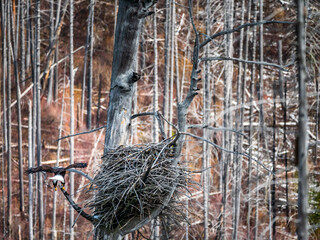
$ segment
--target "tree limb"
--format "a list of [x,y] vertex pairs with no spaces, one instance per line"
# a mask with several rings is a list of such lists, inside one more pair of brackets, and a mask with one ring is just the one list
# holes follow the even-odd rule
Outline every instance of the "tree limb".
[[93,177],[92,179],[90,176],[83,172],[79,170],[73,168],[71,169],[67,169],[67,171],[76,173],[81,175],[88,179],[89,181],[93,181]]
[[268,171],[271,174],[275,174],[270,170],[262,163],[256,159],[253,158],[248,155],[248,154],[240,152],[232,151],[224,148],[206,139],[190,133],[185,132],[181,132],[180,134],[190,136],[195,138],[206,142],[223,151],[234,154],[238,154],[244,156],[253,160],[258,164]]
[[58,139],[55,141],[58,141],[68,138],[81,135],[91,133],[97,131],[101,129],[106,128],[106,125],[103,125],[103,126],[87,131],[74,134],[65,136]]
[[89,221],[93,224],[98,220],[94,218],[94,217],[83,211],[83,208],[79,207],[73,200],[68,193],[68,192],[65,191],[61,185],[60,188],[60,189],[72,207],[83,217]]
[[199,48],[202,48],[214,39],[218,37],[223,35],[232,33],[237,32],[242,29],[248,27],[259,25],[268,24],[294,24],[294,22],[284,21],[271,20],[268,20],[264,21],[251,23],[247,23],[239,26],[235,28],[219,32],[210,36],[210,37],[200,44]]
[[271,66],[275,67],[283,71],[288,72],[288,70],[283,67],[287,67],[285,66],[281,66],[277,64],[273,63],[263,62],[253,61],[236,58],[230,57],[219,56],[215,56],[217,57],[212,57],[202,58],[199,60],[204,61],[210,61],[221,60],[243,62],[243,63],[254,64],[260,65]]
[[199,124],[196,124],[192,125],[188,125],[189,130],[190,129],[197,128],[205,128],[209,130],[218,131],[230,131],[243,136],[246,137],[246,135],[239,131],[233,130],[235,129],[223,128],[218,128],[212,127],[208,125]]

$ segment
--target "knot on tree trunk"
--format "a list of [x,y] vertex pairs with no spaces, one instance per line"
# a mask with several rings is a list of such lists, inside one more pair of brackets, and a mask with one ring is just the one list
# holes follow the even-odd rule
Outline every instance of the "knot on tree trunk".
[[132,87],[133,83],[134,83],[140,79],[140,74],[139,74],[135,72],[126,72],[126,73],[119,75],[118,78],[117,82],[118,84],[116,85],[122,93],[123,92],[128,92],[132,90]]

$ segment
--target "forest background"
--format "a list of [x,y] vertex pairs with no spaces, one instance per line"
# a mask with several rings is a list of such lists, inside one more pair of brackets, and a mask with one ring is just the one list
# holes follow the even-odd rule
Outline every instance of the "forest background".
[[[126,235],[125,239],[259,239],[270,238],[297,239],[298,194],[301,165],[308,171],[308,194],[303,195],[309,206],[308,222],[310,238],[318,239],[320,235],[320,210],[318,141],[319,129],[319,53],[320,5],[317,0],[306,1],[303,9],[306,37],[306,88],[303,92],[299,84],[296,22],[299,8],[294,1],[266,0],[169,1],[160,1],[152,7],[153,14],[145,17],[141,26],[136,71],[142,77],[134,84],[135,92],[132,103],[132,114],[160,111],[170,123],[178,124],[178,104],[186,97],[193,74],[195,40],[200,41],[198,83],[195,96],[187,113],[188,133],[179,163],[192,171],[192,180],[200,185],[190,187],[191,194],[180,198],[184,205],[181,209],[189,221],[174,222],[166,217],[161,217],[131,234]],[[111,82],[113,49],[118,7],[118,1],[60,1],[5,0],[1,2],[1,122],[2,126],[1,177],[1,234],[7,239],[65,239],[85,239],[94,237],[93,227],[83,218],[75,213],[62,193],[54,191],[46,176],[40,175],[28,176],[23,172],[30,167],[45,164],[65,166],[74,162],[86,162],[89,166],[83,171],[92,177],[98,171],[104,151],[104,135]],[[161,141],[160,131],[155,117],[142,116],[132,119],[129,145]],[[88,179],[69,173],[67,177],[67,190],[77,204],[86,206]],[[299,126],[302,92],[306,93],[308,126],[302,137]],[[302,138],[307,141],[307,164],[297,161]],[[175,129],[165,122],[164,129],[168,136],[175,135]],[[90,133],[56,141],[62,137],[86,131]]]

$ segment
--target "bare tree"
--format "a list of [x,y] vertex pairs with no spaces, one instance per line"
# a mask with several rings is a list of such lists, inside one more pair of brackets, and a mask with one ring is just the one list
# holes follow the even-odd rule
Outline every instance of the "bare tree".
[[92,115],[91,111],[92,103],[92,95],[93,67],[93,42],[94,38],[93,34],[94,22],[94,12],[95,0],[91,0],[90,5],[90,9],[89,18],[90,16],[88,27],[90,30],[90,34],[89,43],[90,41],[89,50],[89,68],[87,84],[88,91],[87,104],[87,128],[90,129],[91,129],[92,121]]
[[308,144],[308,121],[307,106],[306,83],[307,79],[306,68],[306,42],[305,27],[304,10],[305,8],[303,0],[297,0],[297,42],[298,40],[297,49],[298,71],[299,95],[299,113],[298,136],[298,169],[299,173],[298,196],[298,218],[297,229],[298,239],[309,239],[308,228],[308,170],[307,166]]
[[[41,42],[40,35],[40,17],[41,19],[40,10],[41,12],[40,5],[40,0],[36,0],[36,7],[35,30],[35,39],[34,60],[36,65],[35,70],[34,79],[35,83],[34,86],[35,90],[34,92],[36,96],[35,101],[36,99],[36,106],[34,111],[36,111],[36,131],[37,153],[37,165],[40,166],[41,164],[42,154],[41,149],[42,151],[41,132],[41,102],[40,104],[41,99],[40,97],[41,93],[40,72],[40,40]],[[38,197],[39,219],[39,239],[44,239],[44,222],[43,189],[43,184],[42,177],[41,173],[38,173]]]
[[[28,193],[28,214],[29,232],[29,239],[33,239],[33,192],[33,176],[34,175],[30,174],[28,176],[29,183],[28,184],[29,195]],[[32,129],[32,104],[30,100],[29,103],[29,109],[28,128],[28,166],[29,168],[34,167],[33,164],[33,158],[32,154],[33,154]]]
[[12,227],[12,159],[12,155],[11,142],[12,138],[11,119],[11,106],[10,108],[11,102],[11,55],[10,51],[11,45],[11,40],[10,33],[12,25],[11,19],[12,9],[12,1],[9,0],[7,3],[7,45],[8,43],[7,52],[7,90],[6,88],[7,96],[7,203],[8,201],[7,210],[7,214],[8,236],[11,237]]
[[[70,85],[70,135],[74,135],[74,77],[75,73],[74,68],[73,43],[73,32],[74,10],[74,1],[70,0],[70,27],[69,31],[70,35],[70,52],[69,63]],[[70,220],[69,224],[70,228],[70,240],[74,240],[74,232],[73,228],[74,220],[74,210],[72,206],[70,206]],[[72,136],[70,139],[70,164],[74,164],[74,139]],[[70,171],[69,179],[70,177],[70,193],[72,197],[74,194],[74,173]]]
[[[8,8],[6,4],[7,1],[2,1],[1,4],[1,29],[2,51],[2,86],[2,107],[3,111],[2,126],[2,140],[3,142],[2,147],[3,153],[6,153],[7,153],[8,145],[7,146],[8,141],[7,122],[7,105],[6,94],[7,90],[6,86],[7,78],[6,80],[7,71],[6,73],[7,67],[7,24],[6,19],[7,21],[7,16]],[[3,209],[3,233],[6,234],[6,224],[7,226],[6,218],[6,214],[4,196],[5,195],[4,188],[4,177],[5,179],[4,170],[4,164],[5,160],[7,160],[5,155],[3,154],[2,157],[2,185],[3,193],[2,191]]]

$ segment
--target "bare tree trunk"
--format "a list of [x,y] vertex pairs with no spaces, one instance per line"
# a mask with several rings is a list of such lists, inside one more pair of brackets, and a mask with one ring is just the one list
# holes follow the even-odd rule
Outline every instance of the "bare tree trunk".
[[12,139],[11,124],[11,106],[10,108],[11,102],[11,55],[10,51],[11,45],[11,40],[10,36],[11,26],[12,23],[10,22],[11,18],[10,17],[12,13],[12,1],[9,0],[7,3],[7,45],[8,43],[7,52],[7,90],[6,88],[7,96],[7,203],[8,201],[7,208],[7,216],[8,214],[7,220],[8,230],[7,228],[9,238],[11,237],[12,217],[12,160],[11,137]]
[[[240,212],[241,193],[242,171],[242,163],[243,159],[241,155],[236,154],[234,164],[235,175],[234,190],[234,203],[233,207],[234,211],[233,216],[233,224],[232,230],[233,228],[232,239],[238,239],[238,235]],[[244,93],[245,79],[243,79],[243,64],[239,61],[239,66],[237,82],[237,103],[238,109],[235,113],[236,115],[236,119],[239,119],[241,121],[235,121],[236,129],[238,131],[240,127],[241,132],[243,129],[244,107],[243,108],[244,103]],[[235,152],[242,152],[243,146],[243,135],[236,135],[236,141]],[[239,59],[243,59],[243,49],[244,33],[244,29],[241,29],[240,34]],[[241,5],[241,26],[244,22],[245,4],[245,0],[242,0]]]
[[[158,111],[158,50],[157,31],[157,10],[156,6],[154,6],[153,11],[154,11],[153,20],[153,28],[154,48],[154,72],[153,91],[153,110],[154,112]],[[152,133],[153,138],[153,142],[157,142],[158,140],[158,130],[156,117],[154,115],[153,120],[153,135]]]
[[[29,234],[29,239],[33,239],[34,235],[33,237],[33,175],[29,173],[28,178],[29,181],[28,186],[29,191],[28,198],[28,216]],[[33,157],[32,155],[33,151],[32,149],[34,148],[32,140],[32,104],[30,100],[29,101],[29,109],[28,128],[28,168],[34,167],[33,164]]]
[[[52,218],[52,235],[51,239],[53,240],[57,239],[56,222],[56,211],[57,193],[58,192],[54,191],[53,203]],[[59,129],[59,133],[58,138],[59,140],[62,136],[63,124],[63,116],[65,104],[64,100],[65,94],[65,81],[64,79],[63,92],[61,103],[61,111]],[[60,155],[61,149],[61,141],[58,141],[57,152],[57,157],[55,167],[59,166]],[[65,77],[64,78],[65,80]]]
[[299,94],[299,114],[298,137],[298,169],[299,173],[298,194],[298,214],[297,229],[298,239],[309,239],[308,228],[308,170],[307,166],[308,144],[308,120],[306,86],[307,75],[306,72],[306,39],[305,26],[304,9],[305,9],[303,0],[297,0],[297,42],[298,40],[297,48],[298,72]]
[[[126,143],[128,138],[132,104],[131,100],[133,95],[133,84],[138,80],[140,76],[134,72],[136,64],[137,50],[137,46],[139,38],[139,31],[141,22],[143,18],[150,14],[149,12],[142,13],[139,4],[135,3],[129,3],[125,1],[119,1],[119,7],[117,21],[113,59],[110,97],[108,110],[107,127],[105,142],[105,153],[110,149]],[[130,31],[122,24],[130,22]],[[148,1],[145,5],[152,5]],[[118,106],[123,106],[120,110]],[[129,41],[132,44],[128,44]]]
[[97,114],[96,119],[96,125],[97,129],[99,127],[100,117],[101,100],[101,96],[102,84],[102,77],[100,73],[99,75],[99,83],[98,98]]
[[94,26],[94,10],[95,0],[91,0],[90,5],[91,9],[90,10],[90,17],[91,17],[89,22],[90,28],[90,38],[89,57],[89,65],[88,82],[87,86],[88,86],[87,108],[87,128],[90,129],[91,129],[92,123],[92,109],[91,111],[92,105],[92,95],[93,67],[93,50],[94,30],[93,32]]
[[[57,64],[54,68],[54,84],[53,89],[54,87],[54,93],[53,91],[54,96],[53,97],[56,102],[58,98],[58,92],[59,74],[59,65]],[[60,20],[61,4],[61,0],[58,0],[57,6],[56,9],[55,27],[56,30],[57,28]],[[56,46],[54,54],[54,63],[56,63],[58,62],[59,58],[59,39],[57,39],[56,42]]]
[[[170,81],[169,100],[169,122],[173,123],[173,104],[174,106],[173,99],[173,95],[174,89],[173,91],[174,85],[174,66],[175,46],[175,2],[172,1],[171,4],[171,29],[170,27],[171,32],[170,36],[171,38],[170,53],[171,51],[170,58],[171,56],[170,66],[171,70],[170,75]],[[170,124],[169,129],[169,136],[172,136],[173,134],[172,130],[172,126]]]
[[[224,109],[225,111],[223,123],[224,128],[232,127],[232,116],[229,110],[231,106],[232,92],[233,68],[233,63],[230,61],[225,61],[224,80]],[[222,189],[222,218],[221,239],[227,238],[226,234],[227,220],[227,202],[228,192],[229,172],[229,168],[231,156],[223,151],[222,154]],[[233,29],[233,7],[234,5],[233,0],[224,0],[225,29]],[[228,58],[233,56],[233,34],[227,34],[225,37],[225,54]],[[232,144],[232,137],[229,131],[225,131],[223,134],[223,147],[229,149],[233,149]]]
[[[251,80],[250,83],[249,88],[250,95],[249,100],[250,104],[249,117],[249,131],[248,142],[249,148],[248,171],[248,178],[247,185],[248,183],[247,191],[248,195],[247,196],[247,210],[248,208],[247,217],[247,239],[251,239],[251,214],[252,210],[251,203],[251,192],[252,170],[252,157],[251,159],[252,153],[252,122],[253,94],[253,84]],[[250,30],[249,27],[246,31],[245,52],[245,60],[248,60],[248,55],[250,34]],[[249,22],[251,19],[251,3],[252,2],[248,1],[247,14],[247,21]],[[244,81],[245,85],[248,85],[249,84],[246,84],[247,78],[247,68],[248,64],[244,63]],[[245,90],[245,86],[244,87],[243,90]]]
[[[20,88],[19,78],[18,57],[18,44],[19,40],[18,38],[19,34],[20,14],[20,10],[21,0],[19,0],[18,3],[18,9],[16,23],[16,28],[13,24],[11,29],[12,34],[13,38],[13,57],[14,71],[14,75],[16,87],[16,99],[17,103],[16,106],[18,126],[18,147],[19,169],[19,177],[20,197],[20,211],[24,211],[24,198],[23,177],[23,165],[22,144],[22,136],[21,117]],[[14,24],[13,17],[13,13],[11,16],[11,20]]]
[[[259,221],[258,216],[259,208],[258,210],[259,205],[258,192],[259,194],[258,188],[259,180],[258,176],[259,170],[259,166],[257,163],[256,168],[256,188],[255,211],[255,215],[254,220],[255,218],[254,224],[255,222],[254,229],[254,239],[257,239],[258,235],[258,225]],[[256,71],[256,67],[254,63],[251,68],[251,83],[250,96],[251,94],[250,103],[250,118],[253,118],[253,111],[254,91],[255,85]],[[253,52],[252,56],[252,60],[255,61],[256,59],[256,53],[257,41],[256,37],[257,31],[257,27],[255,26],[253,27],[252,40],[252,52]],[[253,1],[252,2],[253,18],[253,22],[256,22],[258,13],[257,8],[257,2]],[[252,138],[253,138],[253,136],[252,119],[250,119],[251,123],[250,124],[250,134],[251,134],[250,138]],[[252,139],[251,139],[250,146],[252,148]],[[250,157],[252,157],[251,152],[252,154],[252,149],[250,149],[251,150]]]
[[[70,135],[74,135],[74,77],[75,73],[74,70],[73,41],[73,27],[74,15],[73,17],[74,11],[74,0],[70,0],[70,31],[69,29],[70,37],[70,52],[69,63],[70,85]],[[74,219],[74,210],[72,206],[70,205],[69,209],[70,213],[69,212],[70,220],[69,224],[70,228],[70,240],[74,240],[74,231],[73,227]],[[70,139],[70,164],[74,164],[74,139],[72,136]],[[73,196],[74,194],[74,173],[70,171],[69,175],[70,183],[70,195]]]
[[29,69],[30,65],[31,57],[31,45],[32,43],[31,38],[32,40],[31,31],[31,20],[32,22],[30,15],[30,0],[26,0],[26,10],[27,28],[27,32],[26,30],[27,36],[26,54],[26,69]]
[[[163,113],[165,118],[168,119],[169,107],[169,86],[170,80],[169,82],[170,76],[170,67],[169,63],[170,55],[170,51],[169,49],[171,40],[170,35],[170,29],[171,13],[170,15],[171,9],[170,4],[170,0],[166,0],[166,7],[165,28],[165,48],[165,57],[164,68],[165,66],[164,73],[164,82],[163,103]],[[165,131],[167,134],[167,124],[165,124]]]
[[[210,207],[209,202],[209,192],[210,194],[209,182],[211,169],[209,168],[210,164],[210,150],[207,142],[203,142],[203,170],[204,168],[203,177],[203,188],[204,222],[204,240],[209,240],[209,211]],[[210,91],[210,83],[209,74],[210,70],[208,60],[205,63],[204,77],[203,96],[203,123],[205,126],[209,124],[210,104],[211,100]],[[206,35],[210,37],[210,25],[209,23],[211,18],[210,9],[210,0],[206,0]],[[207,128],[203,128],[203,138],[207,140],[209,135],[207,129]],[[209,57],[209,47],[208,44],[205,48],[205,57]]]
[[2,150],[4,154],[2,154],[2,190],[3,218],[3,232],[5,237],[6,235],[6,224],[7,226],[6,217],[5,198],[4,185],[4,180],[5,176],[4,171],[4,163],[6,159],[7,161],[8,140],[7,117],[7,107],[6,101],[7,101],[6,97],[7,87],[6,89],[7,73],[7,21],[7,15],[8,10],[7,5],[7,1],[2,1],[1,4],[1,29],[2,51],[2,104],[3,110],[2,133],[3,142],[2,146]]
[[[50,0],[50,26],[49,24],[50,32],[50,37],[49,42],[50,40],[50,46],[54,45],[53,44],[53,41],[55,29],[54,9],[54,0]],[[49,70],[48,85],[47,103],[49,104],[52,102],[53,92],[54,71],[55,70]]]
[[[41,150],[42,146],[41,139],[41,98],[41,94],[40,71],[40,40],[41,42],[40,35],[40,0],[36,0],[36,16],[35,21],[36,19],[35,34],[35,48],[34,55],[36,66],[35,70],[36,104],[36,120],[37,126],[36,130],[37,152],[37,165],[40,166],[41,164],[42,155]],[[43,197],[43,186],[42,177],[41,173],[38,173],[38,196],[39,218],[39,239],[44,239],[44,218]]]
[[[154,112],[158,111],[159,104],[158,101],[158,49],[157,28],[157,8],[155,5],[153,8],[154,13],[153,18],[153,28],[154,48],[154,71],[153,92],[153,110]],[[153,117],[152,140],[154,143],[159,141],[157,120],[155,116]],[[160,240],[160,231],[159,218],[157,218],[153,220],[154,226],[153,236],[154,236],[153,240]]]
[[21,37],[21,41],[20,45],[21,49],[21,65],[20,72],[21,70],[22,88],[26,87],[25,86],[25,74],[26,70],[25,59],[25,0],[22,0],[21,3],[20,8],[21,6],[21,33],[20,31]]

